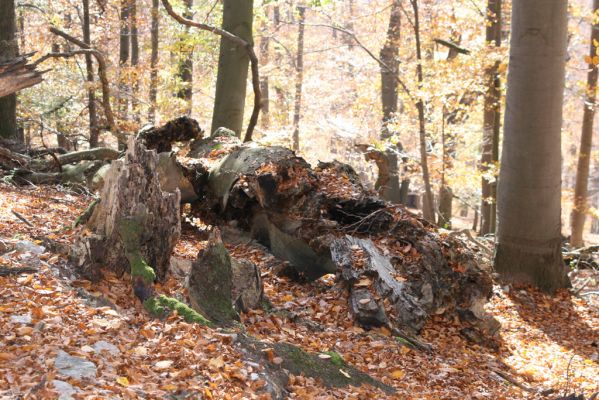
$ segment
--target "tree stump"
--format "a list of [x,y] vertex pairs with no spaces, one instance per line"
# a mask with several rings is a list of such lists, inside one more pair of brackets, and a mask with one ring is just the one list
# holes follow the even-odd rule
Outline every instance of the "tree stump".
[[[74,248],[73,257],[84,275],[94,280],[100,277],[100,267],[104,267],[120,275],[127,272],[137,272],[131,270],[130,264],[140,266],[140,274],[146,268],[150,268],[158,280],[164,279],[169,265],[170,255],[180,235],[179,191],[176,187],[172,193],[166,192],[161,188],[157,172],[158,156],[155,151],[146,149],[142,143],[131,138],[124,158],[113,161],[106,175],[101,193],[101,202],[95,207],[86,227],[92,234],[81,238]],[[145,272],[144,278],[150,278],[149,270]],[[142,261],[146,267],[141,268]]]

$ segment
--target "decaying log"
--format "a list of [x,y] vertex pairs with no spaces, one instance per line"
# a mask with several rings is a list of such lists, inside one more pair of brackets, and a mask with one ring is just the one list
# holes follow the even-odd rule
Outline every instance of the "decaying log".
[[[100,196],[102,200],[94,209],[93,213],[86,225],[92,234],[79,240],[73,253],[73,257],[84,275],[96,280],[100,274],[100,267],[105,267],[119,274],[131,271],[130,264],[134,264],[133,259],[150,267],[158,280],[164,279],[169,263],[171,253],[180,233],[179,199],[180,195],[178,189],[171,193],[162,190],[157,176],[158,156],[155,151],[149,151],[139,142],[131,138],[124,158],[113,161],[106,175],[104,185]],[[132,251],[126,244],[131,237],[135,237],[136,255],[132,255]]]
[[[252,232],[253,237],[269,248],[274,255],[287,261],[305,278],[316,279],[325,274],[338,272],[340,280],[347,283],[350,290],[350,305],[358,321],[366,326],[387,325],[414,333],[419,331],[430,315],[446,312],[456,313],[470,322],[481,320],[481,328],[487,325],[483,307],[493,291],[490,276],[480,268],[470,253],[457,239],[439,236],[432,225],[412,214],[402,207],[387,203],[364,188],[352,167],[338,163],[322,163],[315,169],[287,148],[242,145],[233,148],[210,170],[205,205],[225,220],[237,222],[238,226]],[[353,257],[356,250],[360,257]]]
[[36,64],[28,64],[28,58],[33,54],[28,54],[5,63],[0,63],[0,97],[3,97],[21,90],[35,85],[41,82],[43,72],[35,70]]
[[180,142],[201,139],[204,133],[197,122],[189,117],[183,116],[168,122],[164,125],[160,127],[156,127],[150,126],[141,130],[138,134],[138,140],[141,140],[148,150],[155,150],[159,153],[164,152],[171,152],[173,142]]

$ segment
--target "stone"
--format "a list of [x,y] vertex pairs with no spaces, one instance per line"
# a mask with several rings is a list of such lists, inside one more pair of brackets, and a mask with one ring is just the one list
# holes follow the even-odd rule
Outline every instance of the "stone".
[[59,350],[54,364],[56,369],[59,374],[77,379],[86,378],[94,378],[96,375],[96,365],[92,362],[80,357],[74,357],[63,351]]

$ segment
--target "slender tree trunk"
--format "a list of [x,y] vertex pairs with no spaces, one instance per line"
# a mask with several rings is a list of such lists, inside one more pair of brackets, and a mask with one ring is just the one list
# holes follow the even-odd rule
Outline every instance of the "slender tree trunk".
[[128,112],[127,84],[125,75],[123,70],[127,68],[130,56],[130,31],[129,27],[130,9],[130,0],[121,0],[120,19],[120,35],[119,58],[119,109],[120,119],[122,120],[126,119]]
[[[175,94],[180,98],[186,101],[185,114],[189,116],[192,112],[193,96],[193,49],[187,45],[181,47],[184,53],[179,61],[177,74],[183,85],[179,91]],[[192,19],[192,14],[193,0],[185,0],[184,3],[186,7],[186,11],[184,14],[185,18]],[[187,36],[190,28],[186,26],[185,28],[184,40],[188,40]]]
[[[593,128],[597,96],[597,84],[599,68],[592,60],[597,54],[599,39],[599,23],[595,20],[591,28],[590,55],[591,61],[588,66],[587,84],[584,105],[583,120],[577,168],[574,201],[574,205],[571,215],[571,244],[575,247],[580,247],[584,246],[583,235],[585,221],[588,210],[588,186],[591,154],[592,148]],[[599,0],[594,0],[592,15],[596,15],[599,11]]]
[[[598,218],[594,216],[593,217],[591,221],[591,226],[590,230],[592,234],[599,234],[599,218]],[[591,205],[597,210],[599,210],[599,194],[594,196],[591,200]]]
[[[90,148],[98,147],[99,136],[100,132],[98,121],[97,110],[95,98],[94,80],[93,59],[90,54],[85,54],[86,70],[86,78],[89,86],[88,91],[88,104],[89,126],[90,131],[89,136],[89,144]],[[83,20],[82,24],[83,38],[84,43],[91,45],[90,22],[89,0],[82,0],[83,6]]]
[[505,281],[535,285],[547,292],[570,285],[561,254],[561,132],[567,34],[567,2],[560,0],[514,0],[512,6],[512,28],[504,136],[498,191],[498,215],[497,244],[494,267]]
[[[286,94],[284,88],[278,81],[278,84],[275,84],[274,88],[276,95],[276,106],[277,114],[281,119],[283,124],[287,124],[289,111],[286,99]],[[278,31],[281,25],[280,8],[279,4],[273,7],[273,20],[274,30]],[[275,48],[274,55],[275,60],[274,64],[280,70],[279,75],[283,75],[283,58],[280,51]]]
[[139,109],[139,72],[138,68],[139,60],[139,40],[138,29],[137,6],[137,0],[130,0],[130,30],[131,56],[132,80],[131,107],[131,111],[134,119],[139,126],[140,120]]
[[159,52],[158,54],[159,46],[159,8],[160,0],[152,0],[151,23],[151,60],[150,71],[149,94],[149,103],[150,101],[148,116],[149,121],[153,124],[156,124],[157,93],[158,77],[158,62]]
[[453,191],[446,181],[446,170],[451,167],[452,161],[451,155],[454,150],[452,144],[453,140],[447,136],[445,120],[447,120],[447,112],[445,107],[443,107],[442,129],[441,133],[442,145],[442,163],[441,184],[439,190],[439,199],[438,216],[437,225],[446,229],[451,229],[452,210],[453,200]]
[[[221,38],[214,109],[211,129],[213,133],[218,127],[225,127],[232,130],[239,136],[241,135],[243,122],[246,93],[249,59],[246,50],[228,40]],[[236,35],[253,45],[252,31],[253,15],[253,0],[223,0],[223,29]]]
[[[270,121],[269,108],[269,79],[267,74],[262,73],[260,82],[261,100],[261,122],[263,129],[268,129]],[[260,43],[260,58],[262,71],[269,64],[270,40],[267,18],[263,23],[261,40]],[[268,8],[267,13],[268,15]]]
[[[425,103],[420,97],[416,103],[418,115],[419,129],[419,134],[421,165],[424,187],[425,191],[423,205],[423,216],[427,221],[435,222],[434,202],[434,198],[431,186],[430,177],[428,166],[427,151],[425,117]],[[419,17],[418,0],[410,0],[411,2],[414,14],[414,27],[416,47],[416,53],[418,62],[416,71],[419,88],[423,85],[422,52],[421,47],[420,30]]]
[[[398,91],[396,78],[399,71],[399,48],[401,36],[401,0],[394,0],[391,6],[389,21],[386,40],[384,45],[380,52],[380,59],[388,68],[380,67],[381,81],[381,97],[383,117],[382,122],[381,139],[387,139],[397,133],[391,129],[399,109]],[[410,180],[406,178],[407,174],[406,167],[408,159],[402,156],[401,160],[402,166],[400,175],[397,179],[401,179],[401,184],[398,182],[391,182],[390,185],[395,186],[399,186],[399,198],[389,200],[398,202],[406,205],[409,188]],[[398,148],[403,151],[403,145],[398,141]]]
[[293,125],[294,128],[293,133],[293,151],[300,151],[300,139],[299,141],[300,134],[299,127],[301,116],[302,93],[304,68],[303,67],[304,44],[305,24],[305,14],[306,8],[302,5],[298,5],[298,36],[297,47],[296,70],[295,99]]
[[[489,180],[484,174],[497,165],[499,154],[499,141],[501,105],[499,61],[495,61],[493,65],[488,67],[485,72],[485,77],[487,88],[484,99],[483,130],[481,164],[481,171],[483,175],[481,185],[482,192],[481,211],[481,234],[494,233],[496,228],[496,180]],[[501,45],[501,16],[502,0],[488,0],[486,25],[486,41],[498,49]]]
[[[0,3],[0,62],[5,62],[15,58],[18,54],[18,46],[16,38],[16,25],[15,0],[2,0]],[[17,138],[16,107],[16,94],[0,97],[0,137],[9,138]]]

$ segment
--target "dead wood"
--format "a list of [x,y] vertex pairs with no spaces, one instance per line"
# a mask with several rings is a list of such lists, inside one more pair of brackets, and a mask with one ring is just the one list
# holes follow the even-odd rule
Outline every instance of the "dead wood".
[[2,277],[17,275],[24,273],[35,273],[39,271],[37,268],[31,267],[15,267],[11,268],[5,267],[0,266],[0,276],[4,276]]
[[143,129],[138,133],[138,139],[150,150],[155,150],[159,153],[172,151],[172,143],[201,139],[204,133],[196,121],[186,116],[183,116],[168,122],[164,125],[160,127],[155,127],[151,126]]
[[29,64],[28,60],[32,53],[14,59],[4,63],[0,63],[0,97],[3,97],[21,90],[35,85],[39,83],[43,80],[42,75],[45,71],[36,71],[36,64]]

